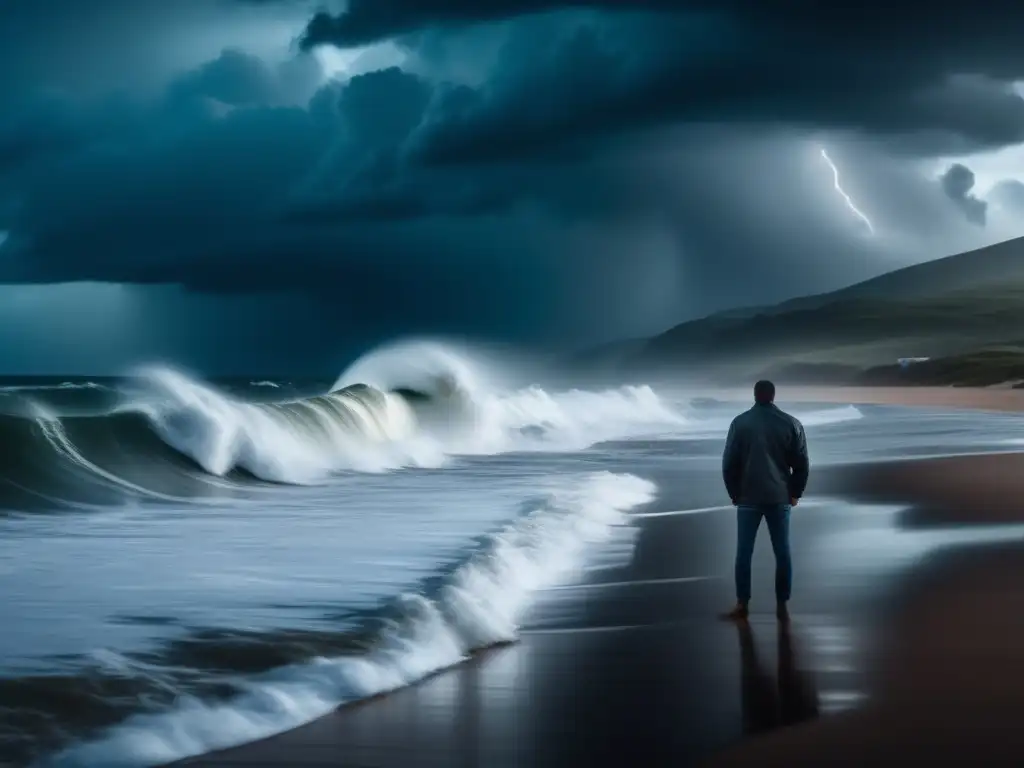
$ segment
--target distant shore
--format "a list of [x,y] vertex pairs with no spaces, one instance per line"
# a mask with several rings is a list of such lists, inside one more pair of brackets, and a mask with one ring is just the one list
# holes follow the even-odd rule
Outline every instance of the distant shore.
[[[979,387],[922,386],[818,386],[778,384],[778,400],[784,401],[820,402],[842,404],[868,404],[914,406],[1012,412],[1024,411],[1024,389],[1015,389],[1008,386]],[[746,398],[750,397],[748,390],[736,390],[736,394]]]

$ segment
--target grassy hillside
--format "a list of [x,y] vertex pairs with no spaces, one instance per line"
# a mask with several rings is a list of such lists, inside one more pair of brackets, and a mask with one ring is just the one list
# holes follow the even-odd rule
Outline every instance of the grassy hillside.
[[[640,345],[618,347],[616,365],[647,369],[679,369],[713,378],[747,377],[772,370],[790,380],[891,383],[913,379],[918,383],[954,383],[973,379],[968,369],[984,370],[979,380],[995,383],[1024,377],[1018,366],[1024,347],[1024,238],[903,269],[831,293],[791,300],[771,307],[719,314],[674,327]],[[904,372],[895,363],[902,357],[944,358],[944,364],[933,360]]]
[[792,299],[761,310],[770,312],[789,311],[819,307],[829,303],[850,299],[879,299],[900,300],[919,299],[940,296],[953,292],[985,287],[1000,283],[1024,283],[1024,238],[1017,238],[997,244],[896,270],[833,292]]
[[1013,347],[1006,346],[979,350],[968,353],[935,358],[905,367],[895,364],[889,364],[865,368],[854,365],[825,363],[819,364],[781,364],[764,370],[757,375],[785,383],[882,386],[990,386],[1009,383],[1016,388],[1024,388],[1024,343]]
[[882,366],[869,369],[858,376],[862,383],[872,385],[891,385],[896,384],[919,385],[987,386],[1009,382],[1016,384],[1024,381],[1024,344],[1017,346],[982,350],[966,354],[934,359],[912,365],[904,369],[896,365]]

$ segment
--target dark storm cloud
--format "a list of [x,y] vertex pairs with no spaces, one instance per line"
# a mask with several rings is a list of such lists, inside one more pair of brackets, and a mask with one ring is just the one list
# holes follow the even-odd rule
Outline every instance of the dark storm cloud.
[[[462,25],[498,20],[535,12],[575,5],[551,0],[494,0],[482,3],[474,0],[407,0],[350,0],[346,10],[336,16],[324,11],[318,12],[310,22],[303,37],[303,46],[310,47],[326,43],[347,47],[359,46],[438,25]],[[623,4],[610,2],[592,4],[614,6]],[[589,3],[578,3],[583,7]]]
[[[173,81],[162,101],[137,113],[127,109],[115,126],[108,112],[106,134],[85,120],[80,133],[101,139],[39,164],[21,189],[25,198],[0,275],[7,280],[50,282],[81,279],[144,283],[177,283],[198,291],[232,293],[287,290],[338,303],[346,319],[387,315],[380,306],[401,306],[400,322],[455,328],[465,322],[497,331],[504,322],[542,329],[570,286],[589,282],[594,296],[602,280],[628,252],[639,280],[645,260],[686,259],[694,296],[679,314],[714,310],[715,302],[754,301],[766,291],[765,281],[748,297],[730,278],[751,253],[765,250],[764,228],[742,239],[732,217],[738,201],[746,208],[786,198],[779,171],[799,158],[781,154],[768,176],[760,169],[750,183],[747,169],[765,167],[762,155],[745,155],[709,132],[606,147],[602,153],[537,153],[530,162],[485,167],[424,165],[415,161],[433,124],[476,96],[468,87],[433,84],[419,76],[392,67],[319,88],[306,107],[280,105],[284,73],[306,72],[313,83],[311,58],[302,57],[273,68],[246,54],[229,51]],[[797,273],[814,275],[797,264],[817,253],[829,227],[797,246],[773,222],[805,218],[797,201],[764,221],[781,238],[774,252]],[[665,251],[651,255],[628,244],[636,227],[650,232],[651,220],[670,222],[678,240]],[[619,228],[621,252],[595,244]],[[675,145],[691,147],[673,168],[670,158]],[[849,264],[869,264],[853,243]],[[577,81],[577,90],[598,90],[597,82]],[[736,183],[724,187],[715,175],[723,173]],[[699,158],[713,155],[721,160],[717,168]],[[640,318],[644,313],[622,307],[622,315]],[[583,238],[571,233],[582,227],[595,233]],[[703,252],[718,254],[702,267]],[[793,289],[790,279],[777,288]]]
[[[29,37],[61,41],[52,61],[0,49],[0,63],[18,56],[37,65],[0,114],[0,229],[11,230],[0,260],[0,280],[39,283],[86,280],[175,286],[227,303],[275,292],[318,307],[306,317],[363,339],[416,331],[468,331],[507,338],[553,341],[647,332],[697,314],[834,287],[911,261],[972,245],[980,230],[947,216],[949,204],[935,182],[891,170],[873,137],[911,136],[913,148],[997,145],[1018,136],[1024,121],[1021,100],[998,79],[1013,70],[998,67],[999,38],[989,48],[946,35],[926,18],[900,62],[895,37],[907,24],[839,3],[832,18],[808,4],[786,4],[800,14],[776,17],[747,2],[691,3],[700,13],[677,14],[676,3],[586,4],[567,11],[539,3],[354,2],[329,39],[346,44],[402,34],[403,68],[382,66],[341,82],[326,82],[316,52],[262,55],[230,42],[195,61],[194,45],[241,37],[232,22],[215,35],[194,14],[289,13],[307,3],[221,0],[189,4],[193,27],[174,38],[157,3],[141,3],[120,17],[102,0],[106,34],[75,40],[85,5],[67,4]],[[830,172],[807,141],[808,133],[836,127],[860,129],[865,148],[829,143],[849,191],[883,233],[906,226],[937,238],[914,249],[870,240],[833,190]],[[90,51],[121,53],[120,68],[162,73],[156,86],[126,96],[109,60],[94,70]],[[158,67],[139,50],[162,35],[169,58]],[[357,55],[385,62],[395,55],[385,45]],[[75,86],[103,82],[107,89],[87,99]],[[53,82],[60,93],[39,101]],[[478,20],[502,22],[476,30]]]
[[186,99],[197,96],[214,100],[229,106],[258,106],[287,103],[296,104],[308,99],[319,83],[321,71],[316,62],[307,57],[293,59],[276,68],[268,65],[259,58],[239,50],[227,49],[219,56],[180,78],[171,87],[169,97]]
[[727,14],[739,23],[768,25],[766,29],[796,26],[804,30],[817,29],[833,40],[849,40],[851,35],[893,45],[913,41],[892,39],[912,30],[929,34],[934,39],[926,43],[941,48],[954,47],[968,32],[990,31],[994,40],[1016,39],[1018,32],[1008,30],[998,19],[1024,18],[1024,10],[1013,0],[988,0],[978,3],[943,1],[930,5],[928,14],[915,4],[883,2],[879,0],[836,0],[828,4],[814,0],[488,0],[349,0],[343,13],[318,12],[307,28],[307,45],[330,43],[345,47],[361,45],[431,27],[476,24],[566,8],[588,8],[605,11],[626,12],[644,10],[666,13],[713,11]]
[[61,152],[75,146],[80,140],[78,127],[74,123],[73,118],[61,104],[42,99],[30,104],[23,104],[11,111],[9,120],[0,120],[0,175],[11,172],[31,162],[34,158]]
[[1024,213],[1024,182],[1016,180],[1002,180],[995,185],[987,197],[998,205],[1014,213]]
[[421,78],[390,68],[324,86],[303,106],[289,106],[283,97],[320,80],[320,68],[306,54],[272,68],[254,57],[231,50],[173,81],[158,102],[127,109],[116,122],[105,114],[106,131],[99,131],[84,114],[76,130],[81,140],[36,157],[22,154],[18,193],[23,197],[4,256],[0,279],[17,282],[105,281],[144,284],[178,284],[199,292],[225,294],[294,293],[331,307],[328,316],[363,335],[416,329],[522,335],[550,333],[558,293],[569,281],[568,267],[549,258],[559,247],[556,236],[528,219],[513,234],[504,189],[441,174],[417,176],[402,172],[397,150],[422,120],[434,92]]
[[945,193],[963,212],[968,221],[983,227],[986,221],[987,202],[979,198],[971,192],[975,184],[975,174],[963,164],[955,163],[949,167],[941,177],[940,182]]
[[400,35],[499,20],[567,8],[594,8],[590,29],[565,24],[566,32],[553,41],[537,32],[566,14],[533,15],[516,23],[528,41],[503,61],[501,79],[471,94],[454,92],[424,141],[424,153],[438,162],[476,162],[526,154],[566,141],[677,121],[753,121],[868,130],[880,134],[930,133],[930,144],[994,146],[1024,139],[1024,102],[1001,81],[1024,76],[1024,4],[1005,2],[974,4],[944,3],[924,14],[915,6],[873,2],[655,0],[554,3],[546,0],[503,0],[481,3],[458,0],[354,0],[344,14],[316,14],[302,42],[307,48],[327,43],[345,47]]

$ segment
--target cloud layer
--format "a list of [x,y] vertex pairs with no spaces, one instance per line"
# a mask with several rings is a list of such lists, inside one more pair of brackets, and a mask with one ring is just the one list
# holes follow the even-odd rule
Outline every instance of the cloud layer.
[[963,164],[955,163],[943,174],[940,180],[944,191],[949,198],[960,207],[968,221],[983,226],[986,222],[987,202],[980,199],[971,192],[975,184],[975,174]]
[[[942,23],[872,3],[750,2],[604,2],[351,0],[348,10],[314,14],[309,2],[209,0],[172,13],[166,3],[98,0],[88,16],[79,4],[46,0],[37,6],[4,5],[0,37],[0,64],[28,76],[0,84],[0,231],[0,283],[81,281],[178,286],[203,294],[257,297],[283,293],[321,308],[305,317],[355,339],[416,332],[448,332],[555,345],[642,333],[709,311],[833,288],[894,267],[1017,234],[1007,217],[986,216],[988,196],[1003,210],[1020,199],[1012,178],[988,192],[976,190],[969,160],[956,161],[940,179],[924,167],[932,161],[1012,145],[1024,139],[1024,102],[1011,83],[1024,73],[1022,7],[996,3],[989,15],[951,5]],[[837,196],[816,148],[826,142],[849,194],[872,221],[877,236],[869,237]],[[49,60],[38,57],[39,46],[57,44]]]

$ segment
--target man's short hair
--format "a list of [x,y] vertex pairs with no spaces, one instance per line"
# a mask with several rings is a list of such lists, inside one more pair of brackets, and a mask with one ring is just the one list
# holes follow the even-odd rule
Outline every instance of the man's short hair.
[[774,401],[775,395],[775,386],[771,381],[765,380],[759,380],[754,386],[754,396],[756,401],[762,403],[770,403]]

